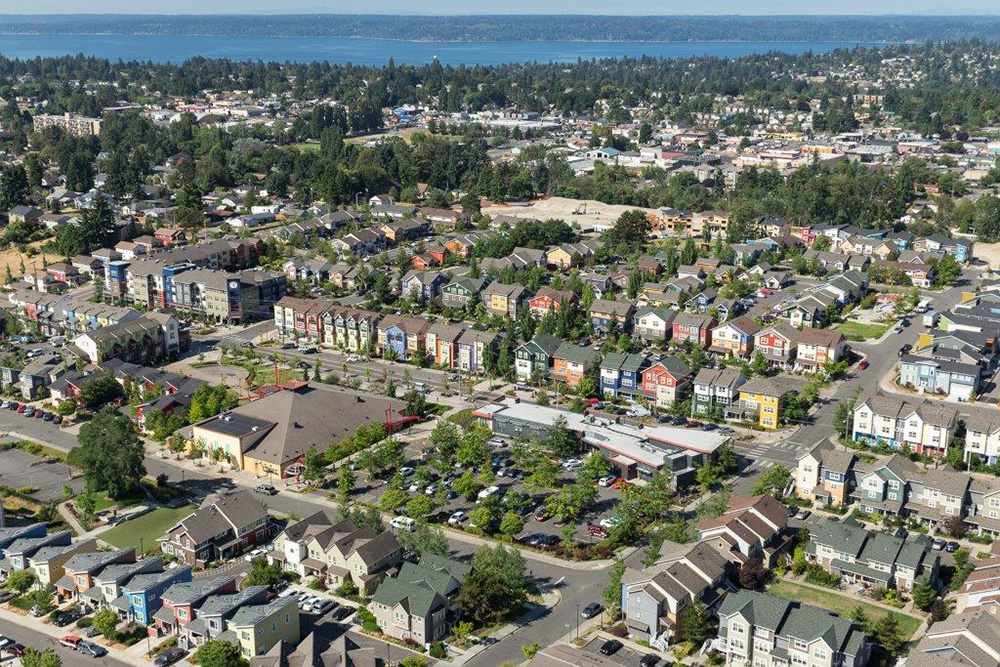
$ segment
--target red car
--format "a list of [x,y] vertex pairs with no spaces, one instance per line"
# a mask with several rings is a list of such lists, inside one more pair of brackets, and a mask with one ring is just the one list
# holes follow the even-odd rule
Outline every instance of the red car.
[[865,370],[869,367],[869,363],[867,359],[863,359],[858,365],[858,370],[862,370],[861,371]]
[[18,413],[24,413],[27,407],[25,404],[19,404],[17,410]]
[[587,530],[589,534],[603,539],[609,537],[609,532],[599,525],[591,523],[587,523]]

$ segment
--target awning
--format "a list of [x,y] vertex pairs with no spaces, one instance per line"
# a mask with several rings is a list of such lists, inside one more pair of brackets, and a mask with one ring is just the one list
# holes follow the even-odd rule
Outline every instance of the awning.
[[166,623],[172,624],[175,620],[173,612],[170,608],[163,606],[153,614],[153,619]]
[[56,588],[71,592],[76,589],[76,584],[75,579],[71,576],[65,575],[55,582],[54,585]]

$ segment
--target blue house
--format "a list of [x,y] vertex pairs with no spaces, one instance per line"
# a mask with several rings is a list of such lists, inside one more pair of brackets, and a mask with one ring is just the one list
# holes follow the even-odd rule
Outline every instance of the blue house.
[[619,395],[633,396],[640,394],[642,382],[642,371],[650,365],[648,358],[641,354],[623,354],[614,352],[608,354],[603,360],[600,367],[600,390],[605,397],[615,397]]
[[192,580],[191,566],[182,566],[174,569],[166,570],[162,572],[136,575],[122,587],[122,596],[116,600],[113,606],[121,610],[125,611],[129,620],[149,626],[153,620],[153,616],[162,606],[162,594],[172,585],[176,583],[186,583]]

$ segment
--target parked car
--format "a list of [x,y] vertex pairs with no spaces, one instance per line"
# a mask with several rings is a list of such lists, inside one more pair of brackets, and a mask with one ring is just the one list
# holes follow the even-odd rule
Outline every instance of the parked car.
[[50,422],[54,419],[55,415],[51,412],[45,411],[42,417],[44,421]]
[[803,508],[804,509],[800,509],[795,513],[794,518],[801,520],[805,520],[811,515],[811,511]]
[[56,616],[53,620],[53,624],[57,627],[65,627],[82,617],[82,614],[77,611],[74,610],[70,611],[64,612]]
[[277,489],[273,485],[264,483],[265,484],[260,484],[255,487],[255,492],[266,495],[274,495],[278,493]]
[[609,530],[621,523],[621,519],[616,516],[610,516],[600,521],[599,524],[602,528]]
[[264,556],[265,553],[263,549],[254,549],[245,555],[244,558],[245,561],[250,562],[259,557]]
[[932,543],[932,549],[938,551],[943,550],[946,544],[944,540],[938,539],[934,539]]
[[678,416],[671,419],[670,422],[673,426],[683,426],[687,423],[687,418]]
[[458,510],[451,515],[448,520],[448,524],[454,526],[459,526],[468,520],[468,516],[463,510]]
[[330,617],[337,621],[342,621],[352,615],[357,609],[348,605],[343,605],[334,610]]
[[25,646],[17,642],[13,642],[2,648],[3,652],[7,653],[19,658],[24,655]]
[[659,657],[653,654],[647,654],[642,657],[639,663],[640,667],[655,667],[659,662]]
[[712,422],[708,422],[703,425],[700,430],[708,432],[716,430],[719,428],[718,425]]
[[719,427],[717,432],[721,435],[733,435],[736,431],[732,428],[727,426]]
[[69,648],[76,650],[81,641],[84,641],[80,637],[73,635],[69,635],[61,638],[59,641],[60,644]]
[[548,516],[544,507],[539,509],[534,513],[533,517],[535,521],[539,522],[543,522],[547,520]]
[[867,359],[863,359],[858,365],[858,370],[862,371],[866,370],[869,366],[869,363]]
[[611,639],[602,644],[599,650],[602,654],[610,656],[618,652],[623,646],[622,642],[616,639]]
[[581,616],[586,619],[589,619],[594,617],[601,612],[603,608],[601,604],[596,602],[591,602],[584,607],[581,612]]
[[187,655],[187,651],[178,647],[173,647],[163,652],[155,658],[154,665],[161,667],[166,667],[178,661]]
[[327,613],[336,607],[338,603],[332,600],[328,599],[324,599],[319,602],[318,605],[314,605],[314,609],[317,614],[322,615]]
[[606,538],[610,535],[607,530],[599,525],[591,523],[588,523],[586,527],[589,534],[602,539]]
[[106,648],[98,644],[84,640],[83,640],[78,643],[77,649],[80,653],[97,658],[105,656],[108,652]]
[[957,551],[960,547],[958,543],[954,541],[949,541],[945,546],[944,550],[949,553],[953,553]]
[[390,522],[390,526],[398,530],[414,531],[416,523],[414,519],[403,516],[395,516]]
[[905,344],[899,348],[898,352],[898,356],[901,357],[909,353],[912,349],[912,344]]
[[598,485],[602,487],[610,487],[614,485],[618,478],[616,475],[608,475],[603,477],[598,480]]

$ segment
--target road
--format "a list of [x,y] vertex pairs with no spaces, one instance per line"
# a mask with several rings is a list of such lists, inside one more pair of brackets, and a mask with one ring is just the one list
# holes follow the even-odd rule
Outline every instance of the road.
[[[0,634],[16,641],[26,647],[32,647],[40,651],[49,648],[53,648],[61,660],[64,667],[92,667],[96,664],[109,665],[116,667],[125,667],[130,664],[117,659],[109,655],[96,661],[92,658],[84,656],[70,649],[59,644],[55,638],[27,627],[12,623],[0,622]],[[10,654],[3,654],[2,664],[10,663]],[[66,634],[72,634],[68,629]]]

